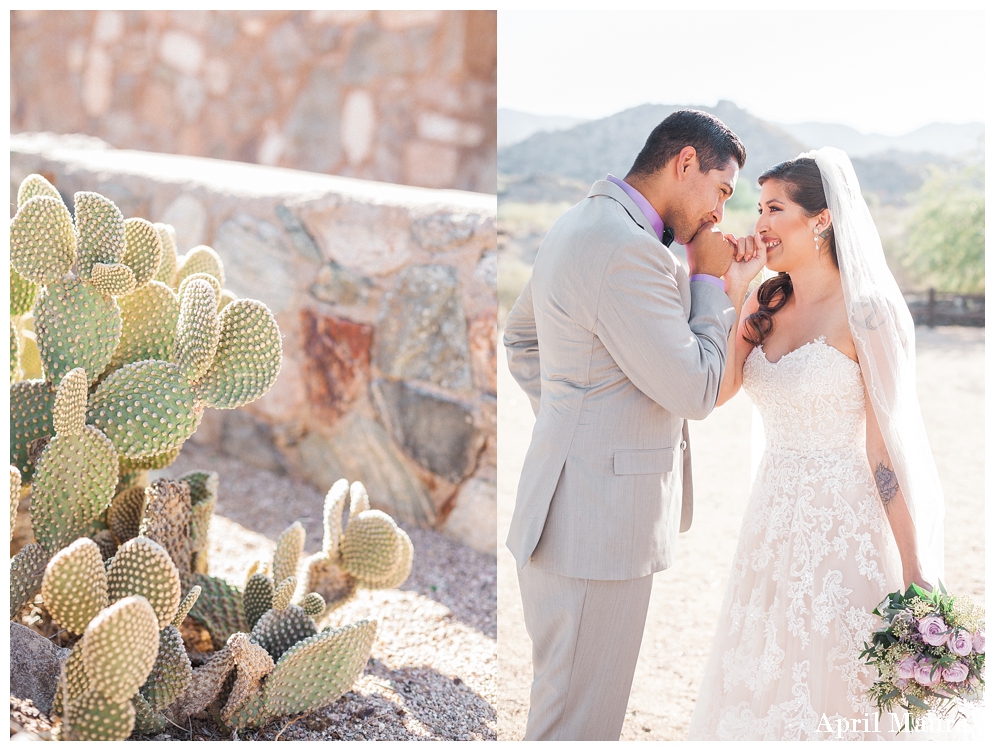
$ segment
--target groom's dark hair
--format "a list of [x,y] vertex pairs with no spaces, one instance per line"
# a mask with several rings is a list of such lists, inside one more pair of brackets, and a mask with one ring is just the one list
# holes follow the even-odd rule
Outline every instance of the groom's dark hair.
[[746,160],[746,151],[738,136],[716,117],[706,112],[692,109],[683,109],[672,113],[654,128],[629,171],[628,175],[651,175],[660,170],[687,146],[692,146],[696,150],[700,171],[704,173],[714,169],[723,169],[730,160],[735,160],[741,170]]

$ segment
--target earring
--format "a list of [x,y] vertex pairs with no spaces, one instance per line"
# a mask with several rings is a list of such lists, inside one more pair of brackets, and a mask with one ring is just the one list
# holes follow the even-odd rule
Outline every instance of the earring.
[[815,249],[818,251],[819,249],[819,232],[817,227],[813,227]]

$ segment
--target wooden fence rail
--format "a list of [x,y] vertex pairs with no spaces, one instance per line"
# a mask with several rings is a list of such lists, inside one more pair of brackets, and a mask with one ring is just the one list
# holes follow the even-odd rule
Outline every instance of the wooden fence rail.
[[905,297],[916,325],[925,325],[929,327],[951,325],[985,327],[985,295],[967,295],[938,292],[931,287],[927,292],[906,292]]

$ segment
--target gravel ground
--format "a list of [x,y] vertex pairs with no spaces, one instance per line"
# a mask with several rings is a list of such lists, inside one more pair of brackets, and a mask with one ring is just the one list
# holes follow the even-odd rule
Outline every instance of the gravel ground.
[[[363,591],[320,624],[338,626],[366,618],[376,618],[380,624],[368,666],[354,688],[330,707],[299,717],[276,718],[262,729],[240,733],[240,739],[280,740],[492,740],[496,738],[496,558],[469,549],[434,531],[406,528],[415,548],[412,575],[399,590]],[[299,519],[307,531],[306,554],[320,550],[323,493],[308,484],[250,466],[188,443],[172,466],[157,474],[175,477],[195,469],[219,472],[219,497],[211,529],[210,572],[240,585],[252,560],[270,557],[280,532]],[[216,729],[204,722],[184,731],[175,727],[155,739],[159,740],[221,739]]]
[[[696,513],[692,529],[681,537],[674,566],[655,577],[645,632],[621,738],[631,740],[679,740],[685,738],[725,587],[749,492],[750,476],[750,429],[753,411],[747,395],[741,393],[706,419],[691,425]],[[985,603],[984,506],[984,330],[953,327],[917,330],[917,372],[921,407],[946,497],[946,579],[947,591],[971,596],[977,604]],[[498,505],[499,653],[498,738],[506,741],[524,736],[531,679],[531,643],[524,628],[515,562],[503,544],[513,509],[517,483],[534,422],[527,399],[510,376],[502,347],[499,366],[499,448]]]

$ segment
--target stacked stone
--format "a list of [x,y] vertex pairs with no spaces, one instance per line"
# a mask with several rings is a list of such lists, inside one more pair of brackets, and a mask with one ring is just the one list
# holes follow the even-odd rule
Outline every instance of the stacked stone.
[[113,150],[66,148],[72,143],[59,138],[15,136],[12,141],[13,180],[35,171],[52,174],[64,192],[84,185],[113,194],[125,213],[139,212],[175,227],[175,246],[182,250],[208,242],[223,264],[226,286],[240,297],[261,298],[274,313],[283,336],[284,368],[268,395],[234,413],[209,410],[192,440],[272,471],[289,471],[317,486],[329,487],[341,477],[362,477],[375,503],[402,524],[437,528],[482,552],[496,551],[496,203],[492,197],[367,183],[225,163],[183,164],[184,175],[211,175],[210,182],[174,181],[176,156],[132,153],[125,164]]
[[417,10],[369,11],[105,11],[60,12],[14,11],[11,20],[11,130],[86,133],[123,148],[239,160],[387,182],[494,193],[496,185],[496,11]]

